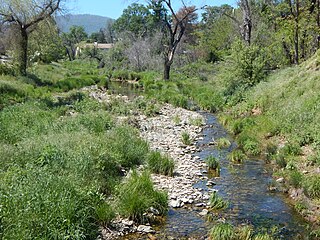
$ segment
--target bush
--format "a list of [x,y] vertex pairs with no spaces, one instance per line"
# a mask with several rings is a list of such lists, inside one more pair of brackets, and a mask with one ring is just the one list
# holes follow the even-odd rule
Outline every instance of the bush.
[[210,197],[209,204],[210,204],[210,208],[214,210],[222,209],[227,208],[229,204],[220,197],[218,196],[216,192],[213,192]]
[[161,215],[166,215],[168,208],[168,198],[167,194],[154,190],[153,183],[148,172],[144,172],[140,174],[133,170],[131,174],[127,180],[121,184],[118,190],[118,204],[119,210],[122,215],[140,223],[144,222],[146,220],[144,214],[148,209],[152,207],[158,210]]
[[181,137],[182,143],[186,145],[191,145],[192,143],[192,141],[191,141],[189,133],[185,132],[182,132]]
[[154,151],[150,153],[147,160],[148,166],[151,172],[164,175],[173,176],[174,166],[175,164],[173,160],[168,156],[162,156],[160,152]]

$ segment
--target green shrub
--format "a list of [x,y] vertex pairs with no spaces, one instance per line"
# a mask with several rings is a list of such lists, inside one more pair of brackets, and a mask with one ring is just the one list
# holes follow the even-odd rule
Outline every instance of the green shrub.
[[218,223],[212,228],[209,234],[211,240],[233,240],[235,237],[235,233],[234,229],[232,225],[228,223]]
[[237,150],[233,150],[228,156],[228,159],[234,163],[241,163],[245,160],[246,156],[243,152],[243,151],[239,149],[235,149]]
[[192,141],[190,137],[189,133],[185,132],[182,132],[181,136],[181,140],[183,144],[187,145],[191,145],[192,143]]
[[13,66],[6,64],[0,63],[0,75],[10,75],[14,76],[15,74],[15,70]]
[[290,155],[295,156],[300,155],[302,150],[301,149],[301,148],[298,143],[291,142],[287,143],[281,150],[281,154],[282,153],[286,155]]
[[306,195],[314,199],[319,199],[320,197],[320,176],[318,175],[312,175],[314,176],[309,176],[304,178],[303,183],[304,193],[305,191]]
[[164,156],[160,154],[162,153],[156,151],[152,151],[148,156],[147,162],[148,164],[148,168],[149,168],[151,172],[164,175],[173,176],[173,173],[175,164],[173,160],[168,156]]
[[155,190],[151,179],[149,173],[145,172],[139,174],[134,170],[130,175],[128,179],[119,186],[118,193],[118,204],[119,210],[122,215],[140,223],[146,220],[144,214],[151,207],[157,209],[161,215],[165,215],[167,211],[168,207],[168,199],[167,194]]
[[218,195],[216,192],[213,192],[210,197],[209,204],[210,204],[210,208],[214,210],[217,210],[227,208],[229,204],[220,197]]
[[217,146],[220,150],[222,148],[226,148],[230,147],[231,143],[229,140],[230,139],[224,138],[219,138],[216,142]]

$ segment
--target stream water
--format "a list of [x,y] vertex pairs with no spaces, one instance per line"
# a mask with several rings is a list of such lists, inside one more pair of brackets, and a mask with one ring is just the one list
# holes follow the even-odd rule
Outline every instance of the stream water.
[[[236,147],[236,145],[226,131],[218,122],[214,115],[207,113],[202,113],[206,119],[206,126],[203,132],[203,140],[196,142],[201,149],[196,155],[200,157],[199,161],[203,161],[208,156],[212,155],[216,157],[220,160],[221,168],[220,178],[208,178],[216,184],[211,187],[207,187],[207,181],[200,181],[193,186],[206,191],[218,190],[218,194],[225,200],[229,201],[229,208],[219,212],[218,218],[237,225],[242,224],[250,224],[254,226],[257,231],[275,229],[276,234],[279,239],[306,239],[306,232],[307,224],[294,210],[286,201],[285,197],[282,193],[269,191],[268,187],[272,180],[270,167],[263,160],[253,159],[248,159],[242,164],[232,166],[226,156]],[[170,236],[176,239],[189,238],[200,239],[206,237],[212,224],[199,215],[200,210],[196,208],[188,208],[190,209],[170,210],[165,224],[159,228],[160,236]],[[218,139],[222,137],[227,137],[232,143],[230,147],[226,149],[219,149],[214,146],[207,145],[214,139]]]
[[[206,180],[202,180],[196,183],[193,187],[210,192],[217,190],[219,195],[225,200],[229,201],[229,207],[219,212],[215,217],[237,225],[242,224],[252,224],[257,231],[275,229],[276,234],[279,239],[307,239],[306,234],[307,224],[294,210],[287,201],[283,193],[277,192],[269,192],[268,187],[272,180],[272,174],[271,167],[262,160],[256,159],[248,159],[242,164],[236,165],[230,164],[226,157],[237,145],[228,134],[226,130],[219,124],[215,116],[205,112],[202,113],[206,120],[206,126],[203,131],[203,139],[195,143],[200,147],[200,151],[194,155],[201,157],[199,161],[203,161],[208,156],[212,155],[216,157],[220,160],[221,170],[220,177],[216,178],[208,179],[216,184],[208,188]],[[159,239],[204,239],[208,236],[208,232],[214,224],[199,214],[202,209],[194,206],[188,206],[188,208],[174,209],[170,209],[164,223],[160,226],[153,226],[158,232],[154,235]],[[219,149],[209,144],[214,139],[216,140],[222,137],[227,137],[232,143],[230,147],[226,149]],[[148,236],[140,236],[134,235],[125,239],[148,239]],[[206,173],[205,168],[202,172]]]

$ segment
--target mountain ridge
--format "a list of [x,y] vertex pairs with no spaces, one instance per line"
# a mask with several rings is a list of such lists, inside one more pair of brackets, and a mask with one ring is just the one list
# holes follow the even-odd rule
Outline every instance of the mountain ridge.
[[57,24],[59,28],[62,32],[68,32],[71,26],[75,25],[79,26],[83,26],[85,30],[89,35],[95,32],[98,32],[101,28],[105,28],[108,21],[114,21],[114,19],[107,17],[97,15],[89,14],[68,14],[64,16],[57,16],[56,19]]

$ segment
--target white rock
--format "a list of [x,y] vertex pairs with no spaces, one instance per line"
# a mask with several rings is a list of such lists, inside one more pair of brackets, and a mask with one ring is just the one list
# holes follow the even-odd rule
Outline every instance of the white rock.
[[139,225],[137,229],[138,232],[150,233],[154,233],[155,232],[152,228],[151,226],[141,225]]
[[202,216],[203,216],[207,215],[209,211],[207,209],[203,209],[199,214]]

